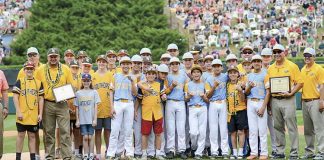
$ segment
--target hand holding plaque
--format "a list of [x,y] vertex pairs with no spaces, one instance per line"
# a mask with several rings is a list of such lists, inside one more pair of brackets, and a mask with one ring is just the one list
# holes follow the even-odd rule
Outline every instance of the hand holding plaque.
[[64,85],[59,87],[53,88],[53,92],[55,99],[56,102],[61,102],[66,100],[71,99],[75,97],[75,94],[71,84],[66,84],[68,85]]
[[289,76],[285,76],[283,77],[274,77],[270,78],[270,93],[273,94],[277,93],[278,95],[279,93],[283,96],[284,96],[290,93],[291,91],[290,81],[290,77]]

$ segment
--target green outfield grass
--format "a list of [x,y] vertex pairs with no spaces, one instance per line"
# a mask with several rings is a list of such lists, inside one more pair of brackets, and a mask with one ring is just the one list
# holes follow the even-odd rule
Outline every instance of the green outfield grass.
[[[15,153],[16,151],[16,137],[6,137],[8,138],[4,138],[4,153]],[[24,143],[23,152],[27,152],[29,151],[28,146],[28,142],[27,133],[24,140]],[[40,150],[43,150],[44,148],[43,141],[41,137],[40,148]]]

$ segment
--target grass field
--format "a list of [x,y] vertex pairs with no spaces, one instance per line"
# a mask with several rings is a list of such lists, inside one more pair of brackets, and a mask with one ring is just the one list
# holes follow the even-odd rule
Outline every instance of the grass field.
[[[15,136],[12,136],[8,137],[4,137],[4,153],[15,153],[16,138]],[[7,131],[16,131],[15,119],[15,115],[9,115],[5,121],[4,122],[4,130]],[[303,156],[305,144],[304,136],[300,134],[299,137],[299,154]],[[302,111],[298,110],[297,113],[297,122],[298,126],[303,126]],[[289,137],[290,136],[286,135],[287,148],[286,149],[286,155],[289,155],[290,148],[289,147],[290,142]],[[28,146],[27,136],[25,137],[24,146],[24,152],[28,152]],[[40,148],[43,149],[43,145],[42,138],[41,139],[41,143]],[[270,136],[268,136],[268,144],[271,144],[270,143]],[[269,145],[269,151],[271,151],[271,146]]]

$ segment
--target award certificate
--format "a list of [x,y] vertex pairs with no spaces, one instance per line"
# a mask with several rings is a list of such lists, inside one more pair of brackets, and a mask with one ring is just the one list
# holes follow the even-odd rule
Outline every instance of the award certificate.
[[71,99],[75,97],[75,94],[73,88],[71,84],[67,84],[62,86],[54,88],[53,87],[53,92],[55,99],[56,102],[61,102],[66,100]]
[[290,82],[290,78],[289,76],[285,76],[283,77],[274,77],[270,78],[270,90],[271,94],[275,93],[290,92],[291,90]]

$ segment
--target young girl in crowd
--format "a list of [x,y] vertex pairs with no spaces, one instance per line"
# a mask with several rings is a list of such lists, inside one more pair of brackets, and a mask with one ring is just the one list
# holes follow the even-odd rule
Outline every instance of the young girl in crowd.
[[93,89],[91,82],[91,75],[86,73],[82,75],[82,83],[81,90],[77,91],[76,93],[76,97],[74,101],[74,105],[76,106],[76,119],[77,117],[76,126],[80,127],[81,133],[83,137],[83,146],[84,150],[83,154],[84,154],[83,158],[86,159],[90,159],[90,160],[94,159],[94,128],[97,124],[97,106],[100,102],[100,98],[98,93],[97,91]]

